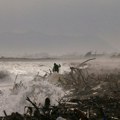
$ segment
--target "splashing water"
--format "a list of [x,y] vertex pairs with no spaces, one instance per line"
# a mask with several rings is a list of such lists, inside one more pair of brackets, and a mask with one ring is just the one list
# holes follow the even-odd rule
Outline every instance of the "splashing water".
[[[11,114],[13,112],[18,112],[22,114],[24,113],[24,107],[27,105],[31,105],[30,103],[26,101],[26,97],[30,97],[32,101],[37,103],[38,104],[40,103],[42,106],[44,103],[44,101],[46,97],[49,97],[51,99],[51,103],[52,105],[57,104],[57,100],[62,97],[64,96],[64,91],[59,87],[53,84],[49,81],[49,78],[45,79],[41,78],[42,77],[37,77],[37,79],[34,79],[36,72],[36,71],[31,74],[29,70],[24,71],[21,70],[22,75],[21,73],[17,78],[17,82],[19,86],[17,88],[15,87],[16,83],[14,83],[15,81],[16,71],[18,71],[18,69],[15,70],[15,74],[12,70],[12,72],[8,69],[6,70],[9,70],[9,77],[10,79],[6,82],[2,82],[0,86],[0,91],[1,89],[0,96],[0,116],[3,116],[3,110],[6,110],[7,114]],[[20,81],[22,81],[22,84],[20,84]],[[23,72],[25,73],[23,75],[22,71]],[[23,67],[25,66],[24,64]],[[2,81],[4,81],[3,79]]]
[[27,82],[23,84],[24,86],[19,88],[12,91],[9,89],[4,90],[3,94],[1,94],[0,99],[0,106],[1,104],[0,109],[0,114],[2,114],[2,110],[6,110],[9,115],[12,112],[17,112],[15,111],[22,113],[24,112],[24,107],[25,105],[29,105],[29,104],[26,100],[26,98],[27,96],[31,98],[32,100],[38,104],[39,104],[39,103],[43,105],[44,103],[45,98],[48,97],[51,99],[51,104],[53,105],[58,103],[55,101],[64,96],[64,93],[62,89],[50,83],[48,82],[50,81],[46,81],[44,80],[40,79],[36,81],[33,81],[35,80]]

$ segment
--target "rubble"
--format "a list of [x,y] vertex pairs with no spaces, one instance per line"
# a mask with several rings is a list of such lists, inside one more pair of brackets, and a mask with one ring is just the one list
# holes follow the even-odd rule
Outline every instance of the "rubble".
[[4,117],[0,117],[0,120],[60,120],[58,119],[63,120],[99,120],[104,118],[106,120],[119,120],[120,118],[120,113],[119,115],[120,107],[120,99],[114,98],[110,98],[106,96],[102,97],[96,96],[97,97],[92,97],[88,99],[81,100],[75,99],[71,99],[66,101],[64,100],[60,101],[58,105],[56,106],[52,106],[51,107],[49,98],[46,98],[44,106],[40,108],[27,97],[27,99],[26,100],[30,102],[33,106],[34,107],[26,106],[24,107],[28,110],[22,115],[20,114],[16,112],[17,113],[12,113],[11,115],[7,115],[6,111],[4,111],[5,116]]
[[[120,120],[120,95],[119,97],[120,89],[119,84],[120,84],[119,80],[120,76],[118,71],[114,75],[113,73],[97,75],[93,73],[89,73],[86,68],[85,69],[83,64],[87,65],[86,64],[86,62],[87,62],[94,59],[89,59],[78,66],[79,67],[70,67],[71,71],[63,75],[60,75],[59,80],[59,85],[62,85],[63,88],[70,91],[68,95],[65,96],[59,100],[57,105],[51,105],[51,101],[50,98],[46,98],[43,106],[39,106],[27,96],[26,101],[30,103],[33,106],[25,106],[23,112],[24,110],[24,114],[21,114],[17,112],[13,113],[10,114],[12,115],[7,115],[7,110],[2,112],[4,112],[4,116],[0,116],[0,120],[103,120]],[[24,85],[20,82],[19,86],[16,87],[16,83],[13,90],[20,89],[18,88]],[[80,68],[82,64],[82,66],[84,69]],[[34,80],[37,81],[37,79]]]

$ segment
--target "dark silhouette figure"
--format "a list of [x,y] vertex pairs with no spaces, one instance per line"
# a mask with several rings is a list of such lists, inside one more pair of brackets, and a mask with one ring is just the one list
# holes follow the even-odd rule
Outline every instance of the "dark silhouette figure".
[[49,109],[50,105],[50,100],[51,99],[47,98],[46,97],[44,107],[47,109]]
[[59,65],[55,63],[54,62],[53,71],[54,72],[60,73],[59,72],[59,68],[61,67],[60,63]]
[[50,117],[51,119],[50,113],[51,109],[50,108],[50,100],[51,99],[47,98],[46,97],[44,105],[42,109],[43,113],[44,113],[43,118],[45,120],[51,120]]

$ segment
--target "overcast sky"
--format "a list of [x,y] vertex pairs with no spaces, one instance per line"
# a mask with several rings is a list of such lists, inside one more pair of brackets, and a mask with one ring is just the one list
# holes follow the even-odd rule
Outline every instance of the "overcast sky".
[[86,52],[90,50],[101,52],[113,52],[117,51],[120,52],[120,0],[0,0],[0,55],[17,55],[46,52],[52,54],[59,54],[72,53],[76,52],[78,53],[82,53]]

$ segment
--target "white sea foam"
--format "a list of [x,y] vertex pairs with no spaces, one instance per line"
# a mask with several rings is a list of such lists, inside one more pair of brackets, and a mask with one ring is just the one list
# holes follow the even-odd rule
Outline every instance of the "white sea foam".
[[[26,101],[26,97],[28,96],[29,97],[35,102],[38,104],[40,103],[42,106],[44,103],[44,101],[46,97],[49,97],[51,99],[51,103],[52,105],[57,104],[57,100],[63,96],[64,96],[64,92],[62,89],[62,88],[56,86],[51,83],[50,83],[49,79],[44,79],[38,76],[42,76],[47,72],[49,72],[50,66],[51,65],[52,67],[52,63],[47,63],[32,62],[34,63],[26,62],[6,62],[4,63],[0,63],[1,69],[0,71],[4,71],[7,70],[9,74],[8,75],[7,80],[4,80],[7,78],[2,78],[0,86],[1,93],[0,96],[0,115],[3,115],[3,110],[7,110],[5,111],[9,114],[11,114],[11,112],[18,112],[23,113],[24,111],[24,106],[26,105],[30,105],[30,103]],[[15,84],[15,83],[19,84],[21,80],[22,84],[20,87],[18,87],[13,89],[13,87]],[[37,76],[37,75],[39,71],[39,75]],[[17,78],[16,76],[17,74]],[[8,82],[5,82],[6,81]]]

